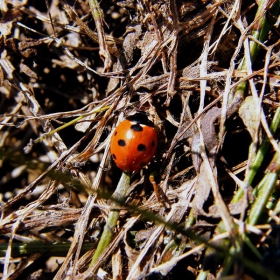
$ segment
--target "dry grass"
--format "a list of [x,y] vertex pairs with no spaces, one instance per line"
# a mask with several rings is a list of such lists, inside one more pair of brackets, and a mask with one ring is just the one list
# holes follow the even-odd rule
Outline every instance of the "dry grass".
[[[279,202],[278,177],[280,170],[280,155],[277,141],[279,121],[279,29],[276,20],[279,15],[279,1],[207,1],[100,1],[30,1],[3,0],[0,7],[2,12],[0,44],[1,48],[0,77],[1,87],[0,122],[1,258],[2,279],[95,279],[97,274],[101,279],[184,279],[215,279],[277,279],[279,274]],[[113,203],[109,198],[118,184],[121,173],[110,159],[109,148],[111,133],[118,122],[139,110],[147,112],[157,128],[160,139],[157,154],[149,165],[132,175],[125,204]],[[111,241],[96,262],[90,264],[110,211],[118,211],[120,215]],[[159,188],[159,201],[153,188],[156,184]]]

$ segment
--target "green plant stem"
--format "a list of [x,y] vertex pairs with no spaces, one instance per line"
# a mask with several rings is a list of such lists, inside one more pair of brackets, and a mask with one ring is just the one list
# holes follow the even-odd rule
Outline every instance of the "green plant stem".
[[[255,157],[255,158],[251,166],[247,176],[248,184],[249,185],[251,185],[252,182],[255,177],[255,176],[262,164],[266,153],[270,145],[270,143],[268,137],[266,137],[261,145],[259,150]],[[270,126],[270,130],[272,134],[274,136],[280,124],[280,107],[278,107],[274,115],[272,122]]]
[[[279,15],[280,5],[280,1],[276,0],[270,8],[268,13],[267,13],[258,21],[257,28],[252,32],[252,36],[261,42],[265,42],[268,33],[271,29],[276,20]],[[257,43],[253,41],[251,43],[251,58],[252,62],[254,62],[261,47],[258,43]],[[266,6],[271,3],[271,1],[265,0],[261,0],[259,4],[259,8],[256,15],[256,19],[258,17],[265,11],[270,7]]]
[[[262,143],[252,163],[249,171],[244,181],[245,183],[246,181],[249,187],[252,183],[255,176],[259,170],[262,164],[268,149],[270,145],[269,139],[266,137]],[[280,124],[280,108],[278,107],[274,115],[270,128],[272,135],[276,135],[275,134]],[[240,188],[237,192],[233,199],[231,203],[235,203],[239,201],[242,197],[244,193],[243,189]]]
[[[114,233],[115,228],[117,224],[119,218],[119,214],[120,210],[111,210],[110,212],[105,226],[101,237],[96,250],[92,259],[90,266],[93,266],[98,259],[108,246],[112,240]],[[112,202],[112,207],[118,207],[124,204],[127,191],[128,188],[130,184],[130,174],[128,174],[123,172],[116,189],[111,198]]]
[[[278,0],[273,3],[271,8],[269,9],[269,13],[265,13],[254,26],[258,27],[251,31],[251,35],[255,40],[250,42],[250,52],[251,62],[254,62],[261,48],[257,41],[261,42],[265,41],[268,33],[272,27],[278,16],[279,12],[280,5],[280,1]],[[248,82],[244,81],[237,86],[234,94],[234,98],[240,98],[241,95],[244,98]],[[255,17],[257,19],[264,11],[268,9],[267,5],[269,1],[265,0],[261,0]],[[245,57],[239,65],[238,70],[246,70],[247,67]],[[266,15],[269,14],[269,16]]]
[[[87,115],[85,116],[80,116],[72,120],[49,132],[42,135],[33,141],[36,143],[38,143],[42,141],[47,137],[49,137],[53,135],[57,132],[58,132],[63,129],[75,124],[80,121],[87,117]],[[92,114],[93,114],[104,111],[108,110],[111,107],[109,106],[105,106],[102,108],[100,108],[92,112]]]
[[276,182],[280,173],[280,155],[276,152],[268,168],[269,172],[267,173],[259,184],[256,189],[257,193],[257,197],[255,202],[253,204],[248,217],[247,222],[252,225],[256,225],[259,220],[260,216],[264,209],[269,199],[269,198],[274,190],[276,185]]
[[[263,179],[258,185],[255,190],[255,194],[257,197],[256,201],[252,204],[250,212],[246,222],[254,226],[258,221],[264,208],[266,205],[275,187],[277,178],[278,178],[280,169],[280,156],[276,153],[270,165],[271,166],[275,167],[273,172],[268,172]],[[267,137],[262,144],[253,162],[247,177],[244,181],[250,186],[263,161],[269,147],[270,143]],[[275,113],[270,129],[272,134],[275,134],[280,123],[280,109],[278,108]],[[225,276],[232,265],[233,259],[229,256],[226,262],[227,265],[224,264],[224,268],[221,274]],[[241,199],[244,194],[244,190],[240,188],[230,203],[237,203]],[[220,222],[215,231],[221,233],[225,231],[223,222]],[[249,246],[249,241],[245,234],[242,240]],[[260,254],[253,250],[252,250],[258,258],[260,258]],[[224,246],[229,246],[229,241],[224,242]],[[248,246],[252,249],[254,247]]]
[[[252,35],[257,41],[264,42],[266,38],[269,31],[272,27],[279,14],[279,9],[280,1],[278,0],[273,3],[273,4],[269,11],[264,14],[258,21],[254,26],[258,26],[252,31]],[[263,161],[265,155],[269,146],[269,141],[266,139],[262,144],[249,172],[247,178],[245,178],[245,182],[249,185],[251,184]],[[234,97],[232,101],[237,100],[241,98],[244,99],[247,87],[247,83],[246,81],[239,84],[236,88],[234,93]],[[251,41],[250,46],[250,50],[251,62],[254,62],[258,54],[260,49],[260,45],[255,41]],[[257,20],[264,11],[268,10],[267,6],[268,2],[267,0],[260,0],[258,10],[255,17]],[[272,134],[274,134],[279,124],[279,112],[278,108],[275,114],[271,127],[270,127]],[[261,212],[257,212],[257,206],[253,206],[253,214],[250,214],[251,218],[249,219],[250,223],[255,223],[258,219]],[[273,189],[273,187],[275,176],[271,175],[273,178],[269,178],[269,185],[267,189],[263,191],[266,195],[270,195]],[[243,189],[240,188],[230,203],[236,203],[243,197],[244,193]],[[234,262],[233,258],[229,257],[227,264],[221,273],[223,275],[227,275],[227,273],[232,266],[233,262]],[[220,233],[225,232],[224,223],[221,221],[216,228],[216,233]],[[238,69],[242,70],[247,69],[245,57],[243,59],[238,68]],[[226,248],[230,246],[230,240],[225,240],[222,247]],[[258,207],[260,206],[263,207],[267,201],[264,203],[259,202]],[[235,253],[240,254],[238,251]]]

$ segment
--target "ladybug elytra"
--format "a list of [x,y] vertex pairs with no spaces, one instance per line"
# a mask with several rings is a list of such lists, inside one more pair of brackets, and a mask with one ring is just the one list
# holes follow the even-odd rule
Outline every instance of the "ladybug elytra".
[[137,113],[133,115],[128,117],[124,120],[119,123],[114,132],[112,136],[110,148],[111,154],[114,161],[118,167],[122,170],[127,173],[139,170],[150,162],[156,152],[157,146],[157,134],[153,123],[149,121],[145,113]]

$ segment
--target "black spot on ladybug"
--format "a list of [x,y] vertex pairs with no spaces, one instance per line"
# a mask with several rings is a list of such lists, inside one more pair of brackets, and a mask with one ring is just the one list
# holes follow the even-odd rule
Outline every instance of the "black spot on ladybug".
[[137,148],[138,151],[143,152],[146,150],[146,146],[143,144],[139,144]]
[[112,154],[112,157],[115,161],[116,157],[115,154]]
[[133,124],[133,126],[132,124],[130,128],[134,131],[139,132],[143,131],[143,127],[139,124]]
[[117,131],[115,131],[114,136],[116,136],[117,135]]
[[154,147],[155,146],[155,142],[153,141],[152,140],[151,146]]
[[118,145],[124,147],[122,146],[126,146],[125,140],[121,140],[123,139],[119,140],[118,141]]

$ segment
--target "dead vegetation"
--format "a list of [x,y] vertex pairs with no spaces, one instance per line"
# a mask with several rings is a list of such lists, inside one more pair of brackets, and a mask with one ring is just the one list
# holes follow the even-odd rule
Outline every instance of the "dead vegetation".
[[[234,279],[277,279],[279,274],[279,204],[278,176],[280,169],[280,158],[278,142],[279,108],[279,1],[167,1],[66,1],[25,1],[3,0],[1,4],[1,59],[0,63],[1,101],[0,105],[1,221],[0,227],[2,279],[160,279],[166,277],[170,279],[212,279],[223,277]],[[157,128],[159,139],[158,151],[151,164],[132,175],[124,204],[109,198],[117,186],[121,173],[110,159],[109,148],[111,133],[119,121],[140,110],[147,112]],[[117,211],[119,215],[113,238],[95,262],[91,260],[111,211]],[[158,199],[153,189],[159,187]]]

